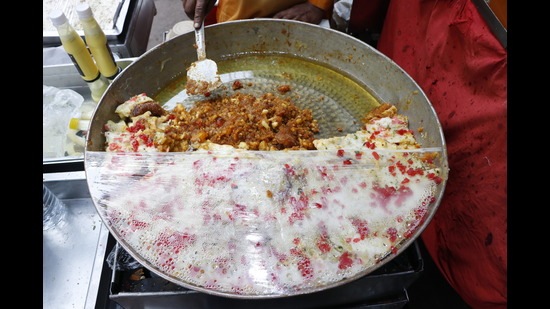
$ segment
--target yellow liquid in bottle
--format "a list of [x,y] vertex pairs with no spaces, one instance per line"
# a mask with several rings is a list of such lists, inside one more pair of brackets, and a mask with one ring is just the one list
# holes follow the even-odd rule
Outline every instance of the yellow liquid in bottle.
[[93,17],[88,18],[84,18],[80,20],[82,24],[85,36],[85,39],[101,74],[109,79],[113,79],[119,73],[119,69],[116,63],[107,41],[106,35],[97,22]]
[[63,47],[75,65],[80,74],[85,81],[93,81],[99,77],[99,71],[82,38],[72,28],[68,29],[60,25],[59,29],[60,39]]

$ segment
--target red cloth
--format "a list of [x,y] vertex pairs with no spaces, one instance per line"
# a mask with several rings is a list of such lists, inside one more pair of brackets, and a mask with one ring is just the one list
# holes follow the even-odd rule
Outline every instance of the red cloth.
[[507,308],[507,52],[498,41],[472,2],[464,0],[448,1],[426,0],[391,0],[377,48],[404,69],[422,88],[435,108],[442,125],[447,144],[450,173],[444,196],[437,212],[421,236],[432,258],[448,282],[472,308]]

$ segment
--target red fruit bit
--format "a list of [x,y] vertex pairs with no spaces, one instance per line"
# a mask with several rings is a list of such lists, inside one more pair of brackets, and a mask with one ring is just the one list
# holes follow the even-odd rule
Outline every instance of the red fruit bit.
[[111,143],[110,145],[109,143],[109,151],[115,152],[116,151],[121,151],[121,146],[118,144]]
[[395,201],[396,205],[402,205],[407,199],[413,195],[413,194],[412,190],[408,187],[404,185],[403,185],[399,187],[397,191],[398,195],[397,196],[397,200]]
[[337,156],[339,157],[343,157],[345,152],[344,151],[343,149],[338,149],[337,152]]
[[141,119],[137,121],[133,126],[127,127],[127,131],[133,133],[137,133],[135,132],[141,131],[145,129],[144,120]]
[[184,249],[190,244],[194,243],[196,239],[196,236],[192,234],[176,232],[170,235],[161,234],[157,240],[156,245],[159,247],[173,247],[175,253],[179,253],[180,249]]
[[299,270],[300,270],[302,276],[306,278],[310,278],[313,277],[313,270],[311,266],[311,263],[308,257],[302,256],[297,265]]
[[247,216],[246,206],[244,205],[239,204],[235,204],[233,207],[233,216],[237,217],[241,217],[243,218]]
[[328,242],[328,238],[326,235],[322,235],[317,241],[316,245],[322,253],[326,253],[330,251],[331,249],[330,243]]
[[285,171],[288,175],[293,176],[295,175],[295,171],[293,167],[288,164],[284,164]]
[[352,266],[353,265],[353,261],[350,256],[349,252],[345,251],[339,258],[339,263],[338,268],[344,270],[342,269],[346,269]]
[[424,173],[424,171],[422,169],[418,168],[417,169],[409,168],[406,173],[407,175],[412,176],[419,175],[423,175]]
[[355,151],[355,157],[358,161],[359,160],[362,158],[363,152],[359,151]]
[[193,165],[193,169],[200,169],[202,167],[203,163],[201,160],[197,160],[195,161],[194,161],[192,165]]
[[352,165],[352,161],[349,159],[347,159],[343,161],[343,165]]
[[427,212],[427,209],[424,207],[419,207],[414,209],[415,217],[416,220],[420,220],[424,217]]
[[375,149],[375,144],[368,141],[366,141],[363,145],[369,149]]
[[396,165],[400,172],[403,174],[406,172],[407,168],[407,167],[400,162],[396,162]]
[[373,187],[373,189],[384,199],[386,199],[392,196],[396,193],[397,190],[393,187],[387,186],[383,188],[378,186]]
[[132,140],[131,142],[132,148],[134,152],[137,152],[139,147],[139,142],[136,140]]
[[145,222],[133,219],[129,222],[130,225],[134,231],[139,229],[143,229],[148,227],[149,224]]
[[350,219],[352,224],[356,229],[357,233],[359,233],[360,237],[361,240],[366,239],[364,238],[368,237],[369,233],[368,225],[366,220],[357,218]]
[[318,166],[317,169],[321,175],[322,178],[325,179],[329,179],[330,181],[330,177],[329,177],[327,172],[328,168],[325,166]]
[[443,179],[435,174],[436,173],[430,173],[427,175],[428,179],[433,180],[436,184],[440,184],[441,183]]
[[406,134],[407,133],[411,131],[409,130],[403,129],[399,129],[398,131],[397,129],[397,134],[402,135]]
[[142,140],[143,143],[147,146],[153,146],[153,141],[145,134],[141,134],[137,137]]
[[389,229],[388,227],[387,233],[391,242],[395,242],[397,239],[397,231],[394,227],[390,227]]
[[292,224],[297,221],[302,220],[303,220],[305,216],[304,213],[300,212],[294,212],[290,215],[289,220],[289,222]]
[[379,154],[376,152],[372,152],[373,157],[377,160],[381,159],[380,158]]

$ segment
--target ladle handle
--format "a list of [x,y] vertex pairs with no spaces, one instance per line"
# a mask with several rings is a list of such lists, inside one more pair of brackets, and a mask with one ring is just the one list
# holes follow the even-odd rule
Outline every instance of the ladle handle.
[[199,29],[195,29],[195,36],[197,48],[197,52],[198,60],[202,60],[206,59],[205,45],[204,24],[205,23],[202,23],[200,28]]

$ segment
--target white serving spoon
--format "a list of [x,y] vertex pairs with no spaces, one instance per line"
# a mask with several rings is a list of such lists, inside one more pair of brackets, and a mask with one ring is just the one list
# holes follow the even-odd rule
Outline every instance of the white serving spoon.
[[199,29],[195,29],[195,35],[198,61],[193,62],[187,70],[187,77],[186,90],[189,95],[200,94],[204,95],[214,90],[222,84],[218,71],[217,65],[212,59],[206,59],[204,29],[204,22]]

